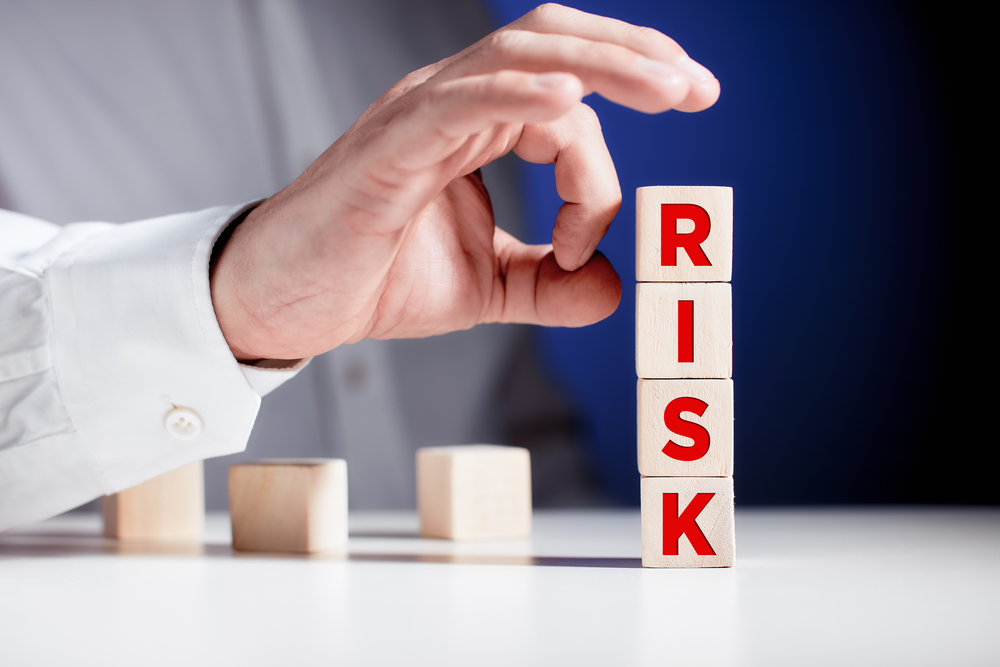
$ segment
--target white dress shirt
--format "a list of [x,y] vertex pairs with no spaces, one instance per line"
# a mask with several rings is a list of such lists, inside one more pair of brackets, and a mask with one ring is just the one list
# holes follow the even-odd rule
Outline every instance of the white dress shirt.
[[[0,297],[0,529],[45,518],[195,460],[242,452],[254,427],[245,456],[339,456],[349,459],[352,507],[404,507],[414,505],[414,450],[420,446],[496,439],[496,387],[504,380],[518,334],[515,327],[490,326],[421,341],[363,341],[320,357],[266,402],[254,428],[261,397],[300,370],[240,367],[230,353],[213,314],[208,282],[208,263],[215,238],[244,206],[206,207],[262,199],[287,184],[351,124],[369,103],[405,73],[462,49],[490,29],[478,4],[464,0],[370,0],[366,3],[269,0],[80,3],[69,0],[0,3],[0,209]],[[517,199],[511,171],[503,165],[486,170],[499,225],[516,232]],[[225,471],[231,458],[206,462],[208,507],[225,507]]]

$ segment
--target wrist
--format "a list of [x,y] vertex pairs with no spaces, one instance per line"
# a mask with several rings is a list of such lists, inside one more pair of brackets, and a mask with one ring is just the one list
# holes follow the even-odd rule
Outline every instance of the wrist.
[[212,302],[220,328],[233,355],[240,363],[251,364],[258,361],[263,357],[254,354],[242,338],[247,328],[244,322],[246,318],[240,316],[239,298],[234,277],[237,273],[234,266],[238,253],[232,238],[239,227],[258,206],[259,201],[236,218],[222,231],[214,244],[209,263],[209,277]]

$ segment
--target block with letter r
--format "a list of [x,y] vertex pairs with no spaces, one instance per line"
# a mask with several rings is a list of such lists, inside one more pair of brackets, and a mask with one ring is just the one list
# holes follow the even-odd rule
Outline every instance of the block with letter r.
[[731,188],[714,186],[653,186],[637,188],[636,213],[636,279],[640,282],[729,282],[732,276],[733,230],[733,197]]
[[677,568],[732,567],[735,563],[734,501],[732,478],[680,477],[642,477],[641,482],[642,549],[642,563],[644,567]]

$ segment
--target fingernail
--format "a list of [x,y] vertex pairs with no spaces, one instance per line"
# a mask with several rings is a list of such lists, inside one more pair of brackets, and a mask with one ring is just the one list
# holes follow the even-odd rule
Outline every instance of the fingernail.
[[656,76],[665,78],[678,76],[679,72],[677,68],[670,64],[663,62],[643,57],[639,57],[634,64],[635,68],[645,73],[651,74]]
[[676,67],[692,78],[697,81],[703,81],[710,80],[715,78],[712,72],[686,55],[683,55],[673,63],[677,66]]
[[533,82],[536,86],[547,89],[551,89],[560,87],[566,84],[570,78],[570,75],[562,73],[544,73],[546,74],[535,75],[533,78]]

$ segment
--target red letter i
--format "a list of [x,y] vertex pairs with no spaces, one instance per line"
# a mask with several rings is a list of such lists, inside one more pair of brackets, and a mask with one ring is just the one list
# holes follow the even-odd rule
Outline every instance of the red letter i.
[[682,300],[678,302],[678,363],[694,363],[694,302],[691,300]]

